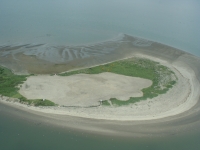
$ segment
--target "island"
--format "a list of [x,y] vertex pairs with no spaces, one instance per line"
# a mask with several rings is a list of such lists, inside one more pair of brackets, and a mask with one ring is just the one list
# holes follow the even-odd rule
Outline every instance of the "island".
[[198,79],[195,72],[194,67],[198,66],[199,60],[197,57],[177,49],[158,43],[134,37],[128,35],[124,35],[114,41],[109,41],[92,45],[78,46],[49,46],[44,44],[36,45],[25,45],[1,47],[0,54],[3,56],[0,62],[2,66],[0,70],[0,74],[1,82],[0,86],[1,102],[8,103],[28,108],[28,110],[48,114],[63,115],[86,118],[96,119],[128,121],[145,120],[151,120],[164,118],[177,115],[187,111],[197,104],[200,93],[198,92],[200,88]]

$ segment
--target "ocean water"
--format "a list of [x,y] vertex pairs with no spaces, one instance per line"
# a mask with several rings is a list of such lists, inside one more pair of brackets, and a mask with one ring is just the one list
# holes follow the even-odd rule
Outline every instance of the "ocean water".
[[90,0],[59,0],[55,1],[51,0],[0,0],[0,45],[18,44],[25,43],[48,43],[58,45],[70,45],[85,44],[104,41],[115,37],[119,34],[124,33],[156,41],[181,49],[200,56],[200,31],[199,27],[200,21],[200,1],[196,0],[170,0],[166,1],[162,0],[105,0],[98,1]]
[[[166,1],[162,0],[103,0],[99,1],[91,0],[27,0],[0,0],[0,46],[5,45],[13,45],[31,43],[44,43],[58,45],[72,45],[87,44],[104,41],[114,38],[120,34],[124,33],[160,42],[178,48],[196,55],[200,57],[200,0],[170,0]],[[0,104],[0,150],[32,150],[39,149],[43,150],[90,149],[112,149],[119,150],[123,149],[128,150],[162,150],[200,150],[200,145],[199,141],[200,137],[200,130],[191,131],[187,134],[174,135],[170,137],[154,138],[136,138],[132,139],[90,134],[86,132],[82,133],[74,130],[66,129],[35,123],[26,119],[16,116],[15,113],[20,113],[19,111]]]

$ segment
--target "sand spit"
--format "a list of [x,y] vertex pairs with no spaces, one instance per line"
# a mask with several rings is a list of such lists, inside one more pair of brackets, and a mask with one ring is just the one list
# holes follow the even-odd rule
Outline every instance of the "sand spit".
[[[143,57],[148,58],[161,63],[161,64],[166,66],[173,70],[178,78],[178,82],[174,86],[173,88],[169,90],[166,94],[161,95],[153,99],[147,99],[149,100],[139,102],[128,106],[118,107],[108,107],[104,106],[88,108],[55,107],[38,107],[28,106],[17,103],[18,106],[23,107],[31,111],[36,111],[41,113],[59,115],[66,115],[79,117],[95,119],[114,120],[127,121],[127,120],[131,121],[136,120],[148,120],[159,119],[180,114],[190,109],[198,102],[200,93],[199,94],[200,87],[199,82],[196,77],[195,73],[192,70],[188,65],[181,61],[175,61],[171,64],[164,60],[159,59],[152,56],[148,56],[143,54],[137,54],[136,57]],[[42,78],[43,80],[44,76],[37,76],[38,79]],[[4,102],[6,102],[5,98],[4,96]]]

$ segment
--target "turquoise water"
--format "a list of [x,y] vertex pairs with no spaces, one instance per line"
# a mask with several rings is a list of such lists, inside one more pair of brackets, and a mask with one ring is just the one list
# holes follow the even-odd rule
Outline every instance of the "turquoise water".
[[[149,39],[170,45],[200,56],[200,31],[199,27],[200,21],[200,0],[170,0],[166,1],[162,0],[105,0],[98,1],[90,0],[59,0],[55,1],[51,0],[0,0],[0,45],[18,44],[25,43],[46,43],[58,45],[67,45],[92,43],[114,38],[120,33],[124,33]],[[123,149],[130,150],[188,150],[200,150],[200,145],[199,141],[200,137],[200,132],[198,129],[183,135],[180,134],[169,137],[155,138],[137,138],[131,139],[98,135],[85,132],[80,132],[73,130],[59,128],[45,124],[41,124],[35,123],[26,119],[15,116],[14,114],[19,112],[7,107],[0,105],[0,150],[32,150],[39,149],[43,150],[86,149],[114,149],[119,150]]]

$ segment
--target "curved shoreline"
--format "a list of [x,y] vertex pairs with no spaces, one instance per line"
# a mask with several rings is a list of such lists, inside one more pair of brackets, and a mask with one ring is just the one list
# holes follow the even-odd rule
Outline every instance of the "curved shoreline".
[[[178,78],[178,83],[171,89],[165,94],[159,96],[155,98],[142,101],[132,105],[120,107],[107,107],[103,106],[95,108],[75,108],[53,107],[43,107],[25,106],[27,105],[17,103],[17,105],[17,106],[22,107],[31,111],[36,111],[40,113],[52,114],[61,115],[67,115],[77,117],[88,118],[93,119],[114,120],[123,121],[150,120],[159,119],[172,116],[177,115],[186,111],[193,107],[197,103],[199,96],[198,90],[200,90],[200,86],[196,79],[194,74],[187,72],[188,68],[183,68],[184,64],[183,63],[179,63],[174,62],[172,65],[168,63],[157,58],[139,54],[135,56],[137,56],[155,60],[163,65],[167,66],[175,72]],[[180,94],[182,96],[178,101],[178,98]]]
[[[101,54],[93,57],[74,60],[65,64],[69,65],[66,70],[81,68],[103,64],[108,62],[136,56],[145,57],[152,59],[173,68],[173,67],[178,68],[177,72],[182,73],[186,85],[188,80],[191,85],[181,87],[191,87],[191,91],[188,98],[186,92],[185,98],[187,98],[187,102],[182,99],[182,103],[177,104],[169,113],[162,114],[157,111],[157,118],[152,116],[148,119],[135,116],[135,120],[132,118],[124,119],[122,113],[121,121],[117,115],[115,119],[110,119],[108,116],[107,119],[100,117],[96,119],[92,116],[80,116],[81,111],[76,114],[71,115],[70,108],[68,114],[62,114],[62,108],[55,107],[48,109],[23,105],[17,102],[7,102],[5,99],[0,101],[3,106],[8,106],[8,109],[11,110],[12,114],[20,117],[24,117],[28,120],[35,122],[50,124],[54,126],[72,128],[78,130],[103,134],[121,136],[129,136],[133,137],[140,136],[154,136],[173,135],[179,132],[186,132],[194,129],[198,129],[200,125],[200,95],[199,97],[200,91],[200,68],[199,70],[200,62],[200,58],[188,53],[169,46],[154,42],[148,47],[138,47],[131,44],[135,41],[139,41],[137,38],[125,35],[120,44],[118,43],[119,47],[108,53],[103,54],[105,52],[104,48],[101,52],[101,44],[94,45],[94,48],[90,48],[89,50],[98,49],[98,52],[94,50],[95,53]],[[62,63],[54,68],[51,68],[52,62],[41,60],[36,56],[32,58],[23,56],[19,53],[16,57],[21,58],[21,63],[12,59],[11,56],[12,52],[6,52],[8,55],[8,60],[5,60],[5,57],[0,59],[0,64],[10,68],[18,68],[12,72],[16,72],[27,73],[26,67],[31,67],[33,71],[41,71],[39,70],[34,70],[34,67],[40,65],[42,69],[45,63],[49,64],[46,69],[53,69],[50,71],[59,71],[64,72],[59,67],[63,67]],[[31,60],[31,63],[26,66],[22,66],[26,60]],[[59,109],[56,115],[54,109]],[[115,46],[116,42],[109,42],[112,44]],[[114,108],[110,113],[116,112]],[[179,91],[176,93],[179,98]],[[70,67],[74,64],[73,68]],[[166,103],[162,104],[166,106]],[[189,89],[185,91],[190,91]],[[11,60],[11,63],[8,61]]]

